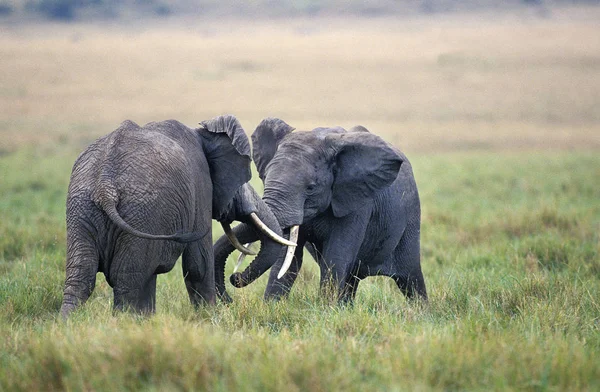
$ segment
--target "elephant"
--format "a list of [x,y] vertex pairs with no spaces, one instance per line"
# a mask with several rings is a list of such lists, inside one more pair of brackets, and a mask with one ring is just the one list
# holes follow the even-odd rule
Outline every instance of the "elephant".
[[[353,303],[360,280],[369,276],[380,275],[391,277],[405,296],[409,299],[419,298],[427,302],[427,292],[420,261],[420,200],[411,164],[403,153],[360,125],[347,131],[341,127],[317,128],[307,132],[293,132],[294,128],[278,118],[267,118],[260,123],[252,135],[253,158],[264,185],[263,199],[277,219],[282,230],[290,233],[290,241],[297,242],[298,248],[277,246],[280,250],[277,257],[254,259],[243,273],[235,272],[230,278],[232,285],[238,288],[248,285],[272,267],[264,297],[268,299],[277,299],[288,295],[303,262],[303,246],[307,248],[320,267],[322,293],[330,292],[326,288],[333,288],[340,303]],[[215,268],[220,268],[233,248],[220,239],[215,245]],[[241,223],[233,230],[241,242],[252,242],[256,236],[252,228]]]
[[156,276],[171,270],[181,254],[185,285],[192,304],[214,303],[216,295],[212,235],[212,219],[219,220],[237,248],[249,253],[233,236],[229,224],[235,219],[251,226],[259,226],[284,243],[291,243],[276,235],[282,233],[275,218],[248,183],[251,177],[249,140],[235,116],[227,115],[201,122],[199,128],[192,129],[175,120],[148,123],[142,127],[127,119],[114,131],[92,143],[77,159],[72,169],[66,204],[67,242],[66,275],[61,313],[64,318],[88,299],[94,289],[97,273],[102,272],[113,289],[115,310],[129,309],[144,314],[155,313]]

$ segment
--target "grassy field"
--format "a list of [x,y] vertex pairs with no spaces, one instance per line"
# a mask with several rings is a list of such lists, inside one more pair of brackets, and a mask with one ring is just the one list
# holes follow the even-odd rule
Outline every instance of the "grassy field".
[[[423,19],[231,21],[171,21],[152,26],[76,25],[0,26],[0,352],[0,391],[7,390],[463,390],[600,390],[600,134],[600,9],[556,9],[548,19],[513,14],[434,17]],[[249,135],[263,117],[278,116],[300,129],[329,125],[351,126],[360,123],[402,149],[412,161],[422,200],[422,263],[431,301],[426,307],[408,304],[389,278],[369,278],[361,283],[354,307],[340,307],[319,298],[317,265],[307,261],[288,301],[265,303],[261,299],[266,279],[238,291],[230,286],[234,304],[196,310],[189,304],[179,266],[158,280],[157,315],[147,318],[112,313],[112,292],[101,274],[91,299],[67,321],[59,320],[65,258],[65,198],[72,162],[87,144],[128,118],[140,123],[176,117],[190,126],[223,113],[235,113]]]

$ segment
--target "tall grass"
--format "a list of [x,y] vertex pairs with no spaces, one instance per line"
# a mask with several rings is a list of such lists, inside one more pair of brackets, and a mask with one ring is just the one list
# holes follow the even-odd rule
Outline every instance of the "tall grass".
[[[300,20],[253,23],[236,21],[171,21],[159,26],[118,27],[76,25],[4,26],[0,41],[0,390],[532,390],[600,390],[600,176],[598,96],[600,44],[597,37],[596,8],[586,8],[587,15],[561,10],[546,19],[530,19],[515,15],[481,19],[456,15],[448,19]],[[404,150],[413,164],[422,202],[422,263],[430,297],[429,304],[408,304],[390,278],[369,278],[360,283],[354,306],[339,306],[318,295],[318,270],[309,255],[288,300],[263,303],[266,276],[244,290],[227,286],[235,302],[195,310],[188,300],[179,263],[170,273],[158,276],[157,315],[147,318],[112,313],[112,291],[101,274],[91,299],[65,322],[59,318],[65,262],[65,198],[71,167],[78,153],[93,139],[112,130],[127,117],[139,123],[175,117],[189,125],[228,112],[237,115],[248,133],[265,116],[279,116],[301,130],[323,125],[363,125]],[[215,223],[214,236],[222,234]]]
[[[102,275],[98,275],[98,286],[89,301],[67,321],[58,320],[64,269],[64,245],[47,238],[64,240],[63,203],[56,204],[64,195],[67,178],[63,170],[71,161],[52,152],[31,164],[21,183],[35,182],[38,169],[45,186],[24,196],[12,188],[3,195],[3,218],[2,267],[0,278],[0,336],[1,389],[13,390],[117,389],[304,390],[475,389],[592,390],[599,387],[600,321],[600,252],[599,239],[600,215],[598,182],[600,159],[594,153],[542,153],[534,154],[452,153],[417,156],[413,160],[423,202],[422,261],[430,295],[429,305],[408,304],[389,278],[369,278],[361,283],[354,307],[341,307],[319,297],[316,265],[308,260],[288,300],[265,304],[260,297],[266,283],[265,277],[250,287],[238,290],[229,287],[235,303],[197,310],[189,304],[179,267],[159,278],[156,316],[147,319],[125,314],[112,315],[112,294]],[[2,166],[18,167],[27,151],[0,157]],[[10,250],[16,238],[24,245],[18,251]]]

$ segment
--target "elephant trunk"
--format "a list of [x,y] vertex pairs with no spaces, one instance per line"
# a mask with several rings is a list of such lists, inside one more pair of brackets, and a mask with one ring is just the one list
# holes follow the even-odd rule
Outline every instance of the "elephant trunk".
[[[235,287],[243,287],[251,283],[259,277],[271,267],[280,260],[284,260],[281,268],[277,276],[280,280],[291,265],[295,253],[296,245],[292,246],[282,247],[277,248],[273,247],[268,250],[261,248],[261,252],[245,271],[233,274],[230,278],[231,284]],[[283,228],[290,227],[290,234],[289,241],[294,244],[298,241],[299,226],[302,222],[302,208],[293,208],[298,204],[302,204],[304,199],[300,198],[293,198],[292,203],[284,203],[282,200],[291,198],[284,198],[276,188],[265,188],[264,197],[264,204],[270,216],[272,216],[279,225],[277,232],[279,234]]]
[[[272,239],[272,234],[282,237],[282,232],[277,219],[265,202],[259,197],[253,201],[256,210],[255,215],[274,233],[265,233],[263,229],[258,229],[256,219],[251,216],[252,214],[238,218],[242,223],[232,229],[233,233],[242,244],[249,243],[259,240],[261,245],[258,254],[243,273],[236,273],[232,275],[230,280],[234,287],[241,288],[251,283],[258,278],[282,257],[287,247],[280,244]],[[225,289],[225,282],[224,278],[225,270],[225,263],[227,258],[235,249],[226,236],[222,236],[215,244],[214,248],[215,266],[215,277],[217,292],[220,297],[227,302],[231,300]]]
[[[227,258],[235,249],[231,242],[226,235],[222,235],[217,241],[214,246],[215,278],[217,293],[222,300],[226,302],[231,302],[231,298],[226,291],[225,284],[225,266]],[[250,243],[259,240],[258,232],[250,225],[246,223],[242,223],[232,229],[233,234],[243,243]]]
[[237,272],[231,275],[230,281],[233,286],[237,288],[242,288],[252,283],[261,276],[274,264],[282,257],[287,248],[270,240],[266,242],[261,242],[261,248],[257,256],[243,272]]
[[[262,232],[258,232],[261,243],[261,247],[259,253],[246,269],[240,273],[234,273],[230,278],[230,282],[234,287],[241,288],[250,284],[261,276],[279,260],[283,257],[288,247],[276,242],[272,240]],[[258,204],[259,210],[257,214],[265,224],[273,230],[278,236],[282,236],[282,232],[278,221],[267,204],[262,201]]]

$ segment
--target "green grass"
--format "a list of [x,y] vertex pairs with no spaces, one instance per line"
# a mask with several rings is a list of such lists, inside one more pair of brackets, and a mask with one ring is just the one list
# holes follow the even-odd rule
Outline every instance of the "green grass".
[[595,152],[480,152],[411,154],[423,204],[422,261],[431,301],[427,306],[408,304],[389,278],[369,278],[361,283],[354,307],[340,307],[318,297],[318,271],[314,262],[307,262],[289,300],[265,304],[261,298],[266,282],[264,277],[250,287],[237,290],[229,287],[235,303],[197,310],[189,304],[179,266],[158,280],[157,315],[147,318],[112,313],[112,293],[101,274],[91,299],[66,322],[58,318],[64,275],[65,243],[65,195],[75,150],[66,145],[39,149],[22,148],[0,156],[0,364],[0,390],[323,390],[596,390],[600,389],[600,156]]

